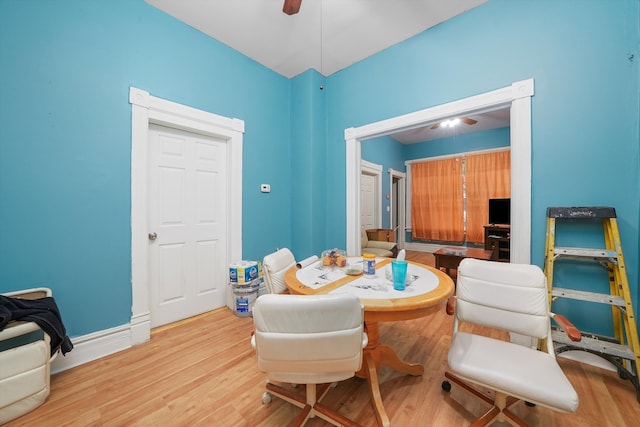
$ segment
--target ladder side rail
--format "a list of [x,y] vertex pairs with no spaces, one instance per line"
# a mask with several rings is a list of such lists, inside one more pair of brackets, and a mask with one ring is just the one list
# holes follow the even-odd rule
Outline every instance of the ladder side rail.
[[553,299],[552,293],[553,283],[553,274],[555,258],[554,252],[555,230],[555,218],[548,215],[547,220],[547,225],[545,245],[545,259],[544,272],[547,280],[548,300],[549,310],[551,310]]
[[616,218],[609,218],[609,237],[617,254],[617,268],[614,269],[614,278],[615,282],[613,286],[617,288],[616,292],[623,297],[626,302],[626,314],[623,318],[626,332],[628,345],[632,348],[635,355],[635,365],[637,366],[640,361],[640,342],[638,336],[637,327],[635,317],[635,313],[632,302],[632,297],[630,292],[620,237]]
[[621,293],[617,284],[620,283],[619,270],[619,263],[617,260],[619,254],[615,245],[614,236],[615,233],[611,221],[606,218],[602,220],[603,226],[605,242],[605,246],[607,250],[614,251],[616,257],[616,262],[614,266],[613,263],[608,263],[610,295],[620,296],[625,302],[625,308],[621,310],[616,309],[616,307],[611,307],[613,324],[614,335],[621,343],[625,344],[625,331],[629,330],[625,320],[627,313],[625,313],[626,305],[626,301]]

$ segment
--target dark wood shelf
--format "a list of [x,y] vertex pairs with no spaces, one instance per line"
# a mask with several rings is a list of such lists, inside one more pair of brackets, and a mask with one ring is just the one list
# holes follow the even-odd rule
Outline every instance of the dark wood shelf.
[[510,225],[484,225],[484,244],[485,250],[492,250],[492,260],[497,261],[510,262]]

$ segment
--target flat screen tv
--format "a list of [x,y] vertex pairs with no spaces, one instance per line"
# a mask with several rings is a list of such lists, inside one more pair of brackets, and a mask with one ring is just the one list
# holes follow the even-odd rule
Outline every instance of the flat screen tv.
[[489,199],[488,204],[488,220],[489,224],[494,225],[510,225],[510,198],[497,198],[493,199]]

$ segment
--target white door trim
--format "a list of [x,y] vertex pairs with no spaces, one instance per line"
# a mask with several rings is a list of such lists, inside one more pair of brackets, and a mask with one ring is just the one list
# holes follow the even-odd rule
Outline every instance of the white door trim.
[[[389,177],[390,192],[392,199],[390,204],[391,206],[389,228],[393,228],[393,207],[394,203],[393,199],[394,195],[397,199],[398,209],[398,227],[395,231],[395,239],[399,249],[404,248],[405,240],[405,221],[406,213],[405,215],[406,207],[406,173],[390,168],[388,169]],[[398,193],[393,195],[393,182],[394,178],[398,178]]]
[[228,152],[229,176],[227,197],[228,215],[228,255],[227,266],[233,260],[242,259],[242,151],[244,127],[244,120],[225,117],[152,96],[146,91],[131,86],[129,93],[129,101],[132,106],[131,196],[131,241],[132,299],[131,340],[133,345],[148,341],[150,337],[150,311],[148,269],[148,220],[147,203],[148,159],[147,152],[149,125],[152,123],[225,139],[228,143]]
[[347,253],[356,253],[360,247],[360,209],[359,202],[361,141],[390,134],[397,131],[410,129],[459,115],[488,111],[510,105],[511,115],[511,164],[512,170],[511,189],[512,222],[511,235],[511,261],[515,263],[530,263],[531,239],[531,98],[534,93],[534,79],[527,79],[500,89],[403,115],[354,128],[347,128],[344,132],[346,144],[346,209]]

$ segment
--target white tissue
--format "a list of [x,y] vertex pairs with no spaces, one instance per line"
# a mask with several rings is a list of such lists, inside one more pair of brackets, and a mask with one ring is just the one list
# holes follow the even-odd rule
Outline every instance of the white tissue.
[[405,249],[401,249],[398,254],[396,259],[400,261],[406,260],[405,259],[405,254],[406,256]]

